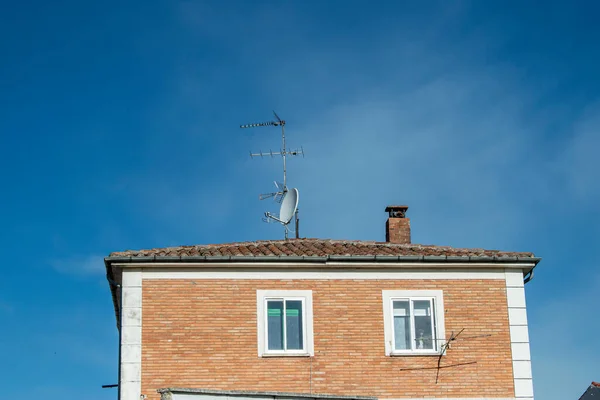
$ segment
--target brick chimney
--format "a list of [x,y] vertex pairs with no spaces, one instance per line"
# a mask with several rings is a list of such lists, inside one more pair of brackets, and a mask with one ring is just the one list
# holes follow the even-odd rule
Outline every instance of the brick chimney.
[[399,206],[387,206],[385,210],[389,215],[386,225],[386,242],[401,244],[411,244],[410,223],[410,219],[404,217],[409,206],[401,205]]

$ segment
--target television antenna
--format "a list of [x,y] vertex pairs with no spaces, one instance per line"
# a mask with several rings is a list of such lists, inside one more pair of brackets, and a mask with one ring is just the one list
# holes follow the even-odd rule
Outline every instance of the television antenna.
[[[241,129],[268,126],[281,126],[282,146],[279,152],[270,150],[267,152],[260,151],[257,153],[250,153],[251,158],[258,157],[262,158],[267,157],[281,156],[283,163],[283,182],[274,182],[276,188],[275,192],[264,193],[259,195],[259,199],[262,200],[269,198],[273,198],[276,202],[281,204],[279,217],[275,217],[272,213],[266,212],[263,221],[266,222],[273,220],[280,222],[285,227],[285,239],[288,239],[289,224],[294,216],[295,218],[296,232],[296,239],[299,235],[298,228],[299,224],[297,204],[298,202],[298,190],[294,188],[291,192],[287,186],[287,156],[293,156],[304,155],[303,148],[292,150],[286,148],[285,127],[286,121],[281,119],[274,110],[273,113],[276,121],[271,121],[239,125]],[[288,216],[289,211],[293,209],[292,213]],[[285,201],[289,194],[289,201]]]
[[441,361],[443,356],[447,354],[447,350],[452,348],[452,344],[454,341],[467,340],[473,339],[484,338],[492,336],[491,334],[484,334],[472,336],[465,336],[459,337],[466,328],[463,328],[456,334],[452,331],[449,339],[433,339],[436,340],[440,340],[444,342],[440,348],[440,353],[438,357],[436,366],[424,367],[403,368],[398,371],[425,370],[436,370],[435,384],[438,384],[440,371],[441,369],[452,368],[470,365],[477,364],[477,361],[464,362],[442,365]]
[[286,240],[288,239],[289,225],[295,216],[296,226],[296,237],[298,238],[298,208],[299,193],[296,188],[292,188],[283,195],[283,199],[281,203],[279,217],[277,217],[269,212],[265,212],[263,222],[269,222],[272,220],[279,222],[284,226]]

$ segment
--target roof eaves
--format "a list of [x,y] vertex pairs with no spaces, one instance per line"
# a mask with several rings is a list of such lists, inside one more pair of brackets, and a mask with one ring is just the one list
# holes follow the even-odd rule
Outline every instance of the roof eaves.
[[130,257],[130,262],[137,263],[145,263],[157,261],[156,260],[157,257],[154,255],[151,256],[136,256]]
[[375,261],[382,262],[395,262],[399,260],[399,256],[389,255],[376,255],[375,257]]
[[426,262],[444,262],[447,260],[447,256],[430,255],[427,255],[423,256],[423,261]]
[[393,256],[389,255],[339,255],[317,256],[278,255],[266,256],[238,256],[222,255],[220,256],[136,256],[132,257],[116,256],[106,257],[105,262],[109,264],[166,262],[171,263],[192,263],[199,262],[220,263],[229,262],[233,263],[264,262],[288,262],[308,263],[343,262],[355,262],[412,263],[416,262],[435,263],[443,262],[454,263],[500,263],[504,264],[515,263],[531,263],[536,264],[542,259],[538,257],[492,256],[451,256],[429,255],[424,256],[408,255]]
[[161,257],[157,257],[157,261],[164,262],[170,262],[168,263],[175,262],[182,262],[182,256],[159,256]]
[[424,261],[424,256],[414,255],[410,255],[406,256],[397,256],[397,261],[400,262],[420,262]]
[[303,256],[303,259],[307,262],[315,263],[320,262],[326,262],[327,260],[327,256],[322,256],[313,255],[309,256]]
[[132,258],[131,256],[110,256],[104,258],[105,263],[126,263],[131,262]]
[[[190,256],[186,257],[186,261],[188,259],[193,262],[198,261],[209,261],[227,262],[232,260],[232,256],[226,255],[221,255],[217,256]],[[196,261],[192,259],[197,258]]]
[[[288,262],[306,262],[305,258],[304,256],[292,255],[288,256],[284,255],[279,255],[275,257],[272,257],[276,259],[272,261],[276,261],[281,262],[281,261]],[[268,256],[264,258],[268,261],[269,257],[270,256]]]
[[446,256],[446,257],[445,261],[453,263],[463,263],[471,261],[469,256]]
[[350,261],[351,262],[369,262],[374,261],[376,256],[370,255],[329,255],[327,257],[329,261],[335,262],[339,261],[346,262]]
[[[518,262],[522,262],[533,263],[536,265],[541,261],[541,258],[539,257],[516,257],[516,261]],[[508,262],[513,262],[511,261],[505,261]]]
[[519,261],[519,257],[515,256],[494,256],[494,260],[498,262],[517,262]]

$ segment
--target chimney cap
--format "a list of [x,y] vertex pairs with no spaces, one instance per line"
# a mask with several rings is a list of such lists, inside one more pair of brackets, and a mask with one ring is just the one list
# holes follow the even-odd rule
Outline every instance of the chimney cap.
[[385,210],[385,212],[388,212],[390,218],[405,218],[406,211],[408,210],[408,206],[406,205],[388,205]]

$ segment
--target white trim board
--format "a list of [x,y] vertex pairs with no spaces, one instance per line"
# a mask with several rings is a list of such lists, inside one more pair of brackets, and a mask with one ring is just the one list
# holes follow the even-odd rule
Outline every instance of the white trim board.
[[334,270],[328,269],[322,269],[309,271],[291,268],[287,269],[271,270],[223,269],[216,270],[200,269],[166,269],[144,268],[142,273],[144,279],[275,279],[346,279],[389,280],[408,279],[412,280],[435,279],[498,279],[505,280],[505,274],[504,269],[459,270],[455,269],[450,270],[428,269],[382,270],[369,270],[343,269]]

